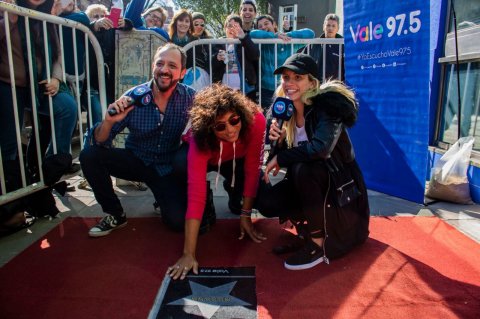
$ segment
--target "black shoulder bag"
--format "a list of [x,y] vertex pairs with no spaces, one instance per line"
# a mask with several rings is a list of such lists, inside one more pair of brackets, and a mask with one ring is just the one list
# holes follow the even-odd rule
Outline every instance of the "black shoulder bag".
[[356,184],[349,171],[345,169],[342,162],[332,157],[326,160],[326,164],[333,187],[333,197],[339,207],[343,207],[347,205],[360,196],[361,194],[356,185]]

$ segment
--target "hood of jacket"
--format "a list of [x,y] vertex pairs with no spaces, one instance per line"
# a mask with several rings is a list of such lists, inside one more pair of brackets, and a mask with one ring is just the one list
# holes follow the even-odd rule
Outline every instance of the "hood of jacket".
[[318,95],[312,98],[312,102],[315,107],[321,107],[325,113],[331,116],[341,118],[344,125],[348,127],[352,127],[355,123],[357,119],[358,111],[358,103],[353,103],[343,95],[339,93],[335,92],[327,92]]

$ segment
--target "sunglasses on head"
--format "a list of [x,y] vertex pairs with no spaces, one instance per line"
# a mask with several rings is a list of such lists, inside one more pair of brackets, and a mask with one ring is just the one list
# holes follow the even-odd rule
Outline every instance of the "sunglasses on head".
[[214,128],[217,132],[220,132],[225,130],[227,126],[227,123],[231,125],[231,126],[235,126],[239,124],[241,120],[240,116],[238,115],[236,115],[229,118],[227,122],[222,122],[219,122],[215,123]]
[[205,24],[199,23],[195,23],[194,26],[198,26],[203,27],[205,26]]

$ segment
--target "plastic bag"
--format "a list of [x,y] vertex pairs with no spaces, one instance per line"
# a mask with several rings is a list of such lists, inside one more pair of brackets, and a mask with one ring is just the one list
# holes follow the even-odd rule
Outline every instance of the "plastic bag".
[[185,75],[182,83],[190,86],[196,90],[197,91],[198,91],[209,85],[210,85],[210,78],[208,73],[203,69],[199,67],[195,67],[196,72],[194,77],[193,68],[191,68],[187,69],[187,71]]
[[430,181],[426,196],[437,199],[463,204],[473,204],[470,194],[469,181],[468,183],[467,172],[470,160],[471,153],[474,141],[472,136],[460,138],[436,163],[432,169]]

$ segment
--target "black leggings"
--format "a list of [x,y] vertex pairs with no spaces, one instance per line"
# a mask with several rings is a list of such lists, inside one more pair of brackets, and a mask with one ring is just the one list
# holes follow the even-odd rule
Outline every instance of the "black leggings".
[[329,177],[327,169],[322,162],[304,162],[291,165],[288,169],[287,176],[281,181],[269,188],[260,188],[257,199],[256,207],[264,217],[278,217],[282,220],[307,221],[310,233],[316,237],[321,237],[324,232],[324,206],[326,203],[325,198],[328,191],[329,183]]

